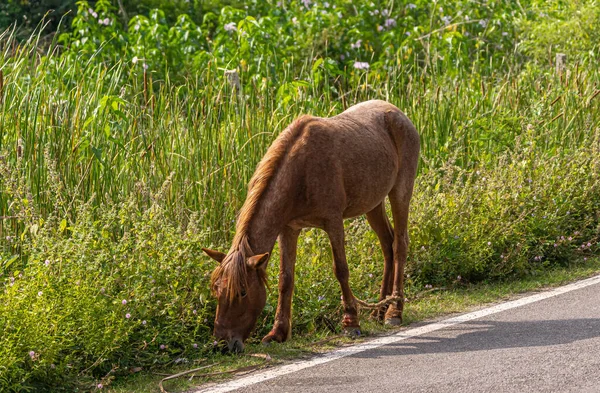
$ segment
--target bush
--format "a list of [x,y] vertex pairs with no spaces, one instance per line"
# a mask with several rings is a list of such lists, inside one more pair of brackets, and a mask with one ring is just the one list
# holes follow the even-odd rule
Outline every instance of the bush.
[[589,0],[579,1],[546,1],[534,2],[528,17],[520,19],[518,25],[522,38],[521,46],[524,53],[532,57],[535,61],[553,65],[556,53],[565,53],[571,61],[584,61],[592,64],[597,62],[600,49],[599,43],[600,39],[600,8],[597,1]]

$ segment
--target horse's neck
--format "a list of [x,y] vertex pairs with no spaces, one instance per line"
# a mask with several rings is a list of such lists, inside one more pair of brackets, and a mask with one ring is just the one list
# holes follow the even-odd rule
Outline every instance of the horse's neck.
[[289,201],[284,190],[280,188],[273,187],[277,192],[271,191],[266,193],[256,206],[256,211],[252,214],[247,226],[247,235],[250,246],[255,255],[268,252],[271,253],[277,238],[281,231],[289,221],[290,208],[289,208],[291,201]]

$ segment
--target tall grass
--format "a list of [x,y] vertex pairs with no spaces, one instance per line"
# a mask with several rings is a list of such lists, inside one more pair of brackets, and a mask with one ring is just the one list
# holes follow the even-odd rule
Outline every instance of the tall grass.
[[[192,211],[200,213],[204,225],[216,234],[215,240],[224,239],[231,226],[228,218],[234,216],[245,195],[245,185],[260,158],[276,135],[299,114],[308,113],[319,116],[335,115],[354,103],[375,98],[386,99],[404,110],[416,125],[422,136],[424,170],[439,166],[451,157],[462,167],[473,167],[487,162],[499,153],[514,146],[516,138],[532,121],[545,135],[541,142],[547,151],[579,147],[585,134],[599,121],[598,99],[591,99],[600,80],[597,70],[585,70],[574,67],[566,76],[537,70],[488,78],[466,71],[452,78],[441,74],[421,74],[414,65],[400,66],[384,73],[367,73],[356,71],[344,90],[336,93],[327,84],[331,79],[324,68],[311,71],[313,66],[308,62],[299,74],[290,73],[277,78],[300,82],[285,90],[278,89],[269,80],[255,81],[248,75],[241,74],[242,94],[237,95],[218,68],[211,66],[182,85],[152,79],[152,70],[143,71],[140,66],[122,62],[110,67],[103,64],[71,62],[51,52],[48,57],[41,56],[34,45],[19,47],[17,53],[10,53],[11,43],[9,37],[0,61],[4,77],[3,104],[0,108],[1,148],[9,162],[16,163],[17,151],[22,155],[28,186],[42,215],[55,207],[47,192],[49,157],[55,161],[65,204],[61,208],[66,219],[73,220],[77,201],[89,201],[94,195],[96,203],[115,202],[132,193],[140,180],[155,188],[171,175],[171,187],[164,200],[170,211],[188,215]],[[0,215],[7,216],[10,202],[4,194],[0,198]],[[325,74],[320,85],[311,84],[317,72]],[[9,230],[5,219],[2,231]]]
[[[157,367],[179,357],[210,356],[213,307],[208,288],[209,261],[201,255],[200,246],[226,247],[233,231],[235,214],[243,202],[247,181],[272,140],[300,113],[329,117],[362,100],[384,98],[405,111],[422,135],[422,157],[410,222],[411,242],[407,289],[409,295],[426,285],[453,285],[527,274],[597,252],[600,232],[600,121],[599,70],[572,65],[565,72],[529,67],[486,77],[465,66],[450,73],[405,63],[388,70],[352,71],[341,81],[317,60],[308,60],[298,69],[280,65],[278,74],[261,80],[241,72],[241,91],[237,91],[214,63],[182,83],[156,79],[154,70],[124,61],[111,65],[62,57],[55,45],[42,55],[34,43],[18,46],[6,32],[0,54],[3,81],[0,98],[0,390],[53,390],[57,385],[90,390],[99,380],[106,384],[132,366]],[[338,286],[331,270],[326,239],[315,231],[307,231],[300,246],[294,312],[296,335],[330,327],[340,316]],[[347,223],[352,288],[359,297],[374,299],[382,269],[376,238],[362,218]],[[276,302],[276,285],[272,285],[268,304],[257,330],[257,338],[268,330]],[[271,262],[270,281],[276,280],[276,263]]]

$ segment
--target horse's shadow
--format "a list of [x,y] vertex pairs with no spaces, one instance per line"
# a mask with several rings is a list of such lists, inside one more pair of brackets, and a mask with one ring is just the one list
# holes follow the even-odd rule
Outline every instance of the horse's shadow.
[[[457,353],[498,349],[536,347],[560,345],[600,337],[600,319],[596,318],[584,319],[547,320],[531,321],[504,322],[489,320],[480,320],[467,322],[425,335],[418,336],[381,347],[352,355],[353,357],[370,358],[438,353]],[[447,331],[453,333],[448,335]]]

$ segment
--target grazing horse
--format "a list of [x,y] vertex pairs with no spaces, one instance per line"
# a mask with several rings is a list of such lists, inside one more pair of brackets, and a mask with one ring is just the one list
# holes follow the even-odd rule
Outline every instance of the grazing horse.
[[[298,236],[302,228],[315,227],[326,231],[332,248],[335,274],[341,286],[344,313],[342,324],[346,331],[358,331],[359,325],[357,304],[348,282],[349,275],[344,246],[344,219],[365,214],[369,223],[379,238],[384,257],[384,274],[380,292],[380,300],[390,295],[403,299],[404,270],[408,244],[407,225],[410,202],[417,170],[420,146],[419,136],[413,124],[398,108],[384,101],[374,100],[361,103],[332,118],[322,118],[305,115],[297,119],[277,137],[259,164],[249,184],[247,198],[240,212],[232,245],[227,254],[207,249],[202,250],[219,263],[211,277],[212,289],[218,300],[214,329],[215,338],[227,341],[229,350],[240,353],[266,302],[266,269],[270,254],[278,238],[280,249],[279,299],[273,328],[262,343],[283,342],[291,336],[291,308]],[[398,300],[373,312],[374,316],[388,324],[397,325],[402,323],[403,300]],[[390,200],[394,225],[393,229],[385,212],[385,196]]]

